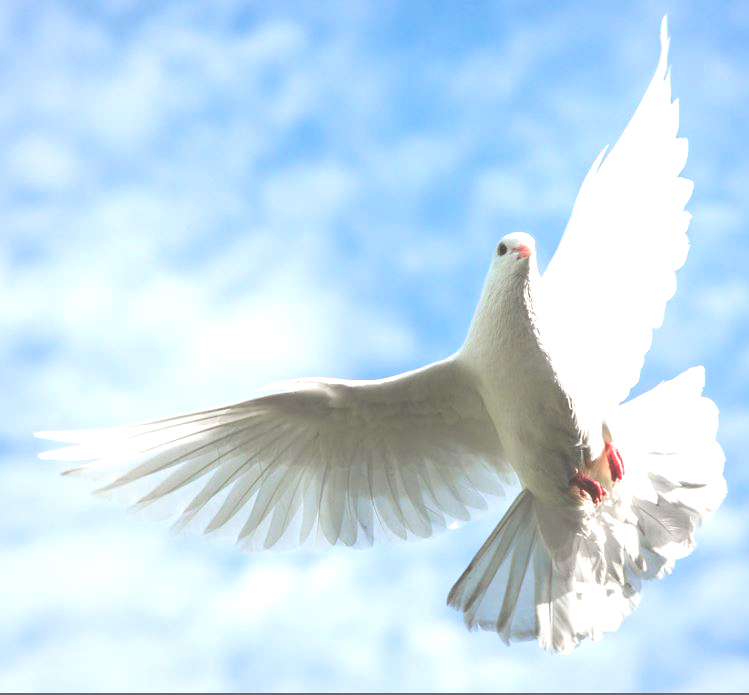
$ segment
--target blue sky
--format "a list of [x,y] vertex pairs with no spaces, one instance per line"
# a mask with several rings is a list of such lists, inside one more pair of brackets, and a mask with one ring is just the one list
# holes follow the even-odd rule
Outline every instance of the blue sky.
[[[749,684],[748,524],[749,476],[743,459],[749,423],[749,243],[747,236],[749,173],[749,5],[741,2],[319,2],[18,2],[0,3],[0,409],[0,690],[737,690]],[[171,537],[164,524],[146,524],[89,495],[87,484],[58,477],[59,466],[37,460],[33,430],[116,425],[246,399],[264,382],[301,375],[379,377],[410,369],[453,352],[463,339],[497,239],[518,228],[535,235],[543,268],[558,242],[584,174],[602,147],[617,140],[657,66],[659,19],[669,13],[674,94],[681,102],[681,132],[691,143],[685,175],[694,180],[690,252],[635,394],[698,363],[707,366],[707,394],[719,405],[729,496],[712,523],[700,530],[697,550],[666,579],[646,587],[642,604],[618,631],[565,657],[546,656],[534,643],[505,648],[493,634],[469,634],[444,597],[507,505],[456,531],[422,543],[353,551],[240,554],[227,544]]]

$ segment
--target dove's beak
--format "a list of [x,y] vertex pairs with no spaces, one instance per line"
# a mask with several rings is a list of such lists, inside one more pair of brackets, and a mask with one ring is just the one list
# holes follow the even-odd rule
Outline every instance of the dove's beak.
[[518,259],[522,258],[527,259],[533,254],[531,250],[528,246],[520,244],[517,248]]

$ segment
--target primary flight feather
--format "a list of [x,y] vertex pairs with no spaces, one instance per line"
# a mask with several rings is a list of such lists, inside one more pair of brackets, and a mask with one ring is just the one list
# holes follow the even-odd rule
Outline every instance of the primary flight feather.
[[658,68],[638,109],[614,148],[600,154],[584,181],[563,239],[543,278],[537,270],[534,239],[524,233],[509,234],[498,243],[466,341],[452,357],[404,374],[380,380],[302,379],[272,385],[274,393],[237,404],[148,423],[88,431],[44,432],[36,436],[75,445],[42,454],[42,458],[91,462],[67,472],[100,481],[100,492],[132,505],[138,511],[176,517],[175,528],[231,533],[244,550],[311,544],[361,546],[387,539],[426,538],[444,530],[454,521],[467,521],[518,477],[523,489],[448,595],[448,603],[463,612],[467,626],[496,631],[504,641],[535,639],[548,651],[568,651],[586,637],[597,639],[614,628],[639,602],[642,580],[660,578],[694,547],[693,529],[717,509],[726,493],[722,451],[716,441],[717,408],[702,395],[703,368],[694,368],[621,406],[638,376],[688,250],[686,205],[693,186],[679,175],[686,161],[687,142],[677,137],[679,103],[671,101],[665,17]]

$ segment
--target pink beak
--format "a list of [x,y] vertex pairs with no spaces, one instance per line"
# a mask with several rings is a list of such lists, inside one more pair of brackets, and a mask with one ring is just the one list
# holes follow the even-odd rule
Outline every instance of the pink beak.
[[520,244],[517,248],[518,258],[523,258],[528,259],[532,254],[531,250],[528,246]]

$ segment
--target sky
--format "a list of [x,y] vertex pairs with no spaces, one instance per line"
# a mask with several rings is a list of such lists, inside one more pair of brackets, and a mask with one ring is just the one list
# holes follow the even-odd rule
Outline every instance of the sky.
[[[302,691],[745,690],[749,681],[749,475],[744,455],[749,427],[749,132],[749,4],[742,2],[315,2],[6,2],[0,3],[0,633],[0,690],[127,691],[155,690]],[[585,643],[568,656],[548,656],[534,642],[505,647],[494,634],[466,632],[460,615],[444,605],[447,592],[511,501],[511,497],[470,524],[426,541],[360,550],[241,554],[228,543],[170,536],[166,523],[148,524],[91,495],[88,483],[59,477],[64,465],[38,460],[34,431],[115,425],[244,400],[269,381],[303,375],[373,378],[395,374],[449,355],[461,345],[498,238],[519,228],[535,236],[542,269],[558,243],[584,175],[603,145],[614,143],[635,109],[658,63],[660,19],[669,13],[673,89],[691,150],[684,175],[693,180],[691,250],[633,396],[699,363],[707,368],[706,394],[719,406],[729,494],[713,521],[697,532],[698,548],[667,578],[646,586],[640,607],[600,643]]]

